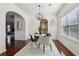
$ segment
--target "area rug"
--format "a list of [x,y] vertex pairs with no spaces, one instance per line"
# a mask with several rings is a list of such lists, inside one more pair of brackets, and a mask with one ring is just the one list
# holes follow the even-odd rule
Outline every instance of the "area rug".
[[45,49],[45,53],[43,55],[43,49],[41,44],[39,49],[38,47],[37,49],[37,47],[34,43],[33,46],[31,46],[32,42],[30,42],[23,48],[17,53],[16,52],[15,56],[61,56],[53,41],[51,39],[52,51],[50,50],[50,46],[47,46]]

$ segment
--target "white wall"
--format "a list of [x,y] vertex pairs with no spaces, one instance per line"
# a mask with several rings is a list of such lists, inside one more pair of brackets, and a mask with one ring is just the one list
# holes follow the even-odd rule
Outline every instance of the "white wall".
[[48,21],[48,32],[52,35],[51,38],[52,39],[57,39],[57,19],[56,14],[52,14],[54,15],[50,15],[47,17]]
[[35,13],[34,15],[30,15],[29,22],[29,31],[31,35],[34,35],[34,33],[38,32],[39,24],[40,26],[40,21],[36,19]]
[[62,17],[72,10],[78,6],[79,6],[79,4],[65,4],[61,10],[59,11],[58,18],[58,30],[57,28],[58,36],[58,40],[63,43],[66,47],[76,55],[79,55],[79,43],[71,40],[68,38],[61,35],[61,17]]
[[[15,40],[21,40],[25,39],[25,21],[23,17],[22,19],[22,16],[15,14],[14,20],[15,26],[14,24],[15,28]],[[17,23],[20,22],[21,26],[21,29],[17,29],[17,25],[18,27]]]
[[29,38],[28,33],[28,27],[29,23],[28,25],[29,16],[24,12],[13,4],[9,4],[5,3],[6,4],[0,4],[0,12],[1,10],[0,15],[0,53],[4,52],[5,50],[5,26],[6,22],[5,24],[6,18],[6,13],[9,11],[13,11],[23,16],[24,19],[26,24],[24,25],[26,26],[25,30],[26,34],[24,35],[26,35],[26,39],[27,39]]

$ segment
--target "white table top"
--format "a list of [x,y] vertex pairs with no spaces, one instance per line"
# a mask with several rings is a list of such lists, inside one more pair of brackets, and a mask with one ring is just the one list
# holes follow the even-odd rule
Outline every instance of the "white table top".
[[34,36],[46,36],[46,34],[40,34],[42,35],[37,34]]

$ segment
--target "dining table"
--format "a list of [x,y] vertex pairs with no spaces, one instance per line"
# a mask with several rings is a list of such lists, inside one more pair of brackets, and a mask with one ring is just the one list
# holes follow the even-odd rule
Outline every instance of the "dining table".
[[46,34],[35,34],[34,36],[35,40],[38,40],[40,36],[46,36]]

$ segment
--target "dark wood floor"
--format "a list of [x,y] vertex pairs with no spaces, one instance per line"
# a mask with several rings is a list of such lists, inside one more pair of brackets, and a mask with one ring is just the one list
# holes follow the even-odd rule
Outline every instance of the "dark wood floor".
[[10,49],[0,54],[0,56],[12,56],[25,46],[27,44],[30,42],[30,39],[26,40],[27,41],[23,40],[16,40],[15,43],[15,47],[13,47]]
[[53,41],[55,44],[60,53],[62,52],[67,56],[75,56],[69,49],[64,46],[61,42],[57,40],[53,40]]

